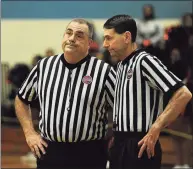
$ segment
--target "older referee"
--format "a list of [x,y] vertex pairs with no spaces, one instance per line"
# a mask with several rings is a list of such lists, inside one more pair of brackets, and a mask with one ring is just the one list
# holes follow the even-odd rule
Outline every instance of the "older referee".
[[[16,113],[24,132],[27,143],[32,151],[37,157],[37,168],[52,168],[56,169],[60,168],[64,169],[74,168],[105,169],[107,160],[106,145],[104,140],[107,130],[107,108],[113,105],[114,92],[115,72],[109,65],[88,54],[89,47],[92,42],[93,28],[90,23],[83,19],[73,19],[68,25],[65,31],[62,44],[63,54],[42,59],[32,70],[27,78],[21,87],[15,100]],[[36,132],[32,124],[31,116],[29,112],[28,104],[36,99],[38,97],[40,104],[39,125],[40,135]]]
[[[108,49],[111,55],[121,60],[121,61],[118,65],[115,90],[114,111],[113,115],[114,117],[114,142],[110,151],[110,169],[133,169],[138,168],[159,169],[161,166],[161,150],[158,138],[161,130],[177,118],[182,113],[192,96],[187,87],[183,85],[180,79],[179,79],[173,74],[154,56],[152,56],[141,49],[137,49],[136,43],[135,43],[137,31],[136,23],[134,19],[127,15],[117,15],[107,20],[104,25],[104,47]],[[167,106],[164,102],[165,98],[168,98]]]

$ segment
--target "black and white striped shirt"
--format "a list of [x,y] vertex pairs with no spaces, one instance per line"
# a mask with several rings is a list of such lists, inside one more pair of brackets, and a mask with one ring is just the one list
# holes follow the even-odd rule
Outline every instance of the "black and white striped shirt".
[[76,64],[70,64],[65,61],[63,53],[59,55],[42,59],[32,70],[20,89],[18,93],[19,98],[26,103],[29,103],[38,98],[40,103],[40,117],[39,128],[41,132],[41,136],[51,141],[66,142],[76,142],[84,140],[94,140],[104,138],[107,128],[107,112],[106,110],[109,105],[113,107],[115,76],[114,70],[109,65],[98,59],[89,55],[78,63]]
[[155,56],[151,56],[142,49],[138,49],[132,53],[124,60],[118,64],[115,89],[114,110],[113,114],[114,122],[114,131],[131,132],[147,132],[159,114],[163,111],[165,106],[164,101],[164,96],[168,96],[182,86],[181,80],[179,79],[164,66]]

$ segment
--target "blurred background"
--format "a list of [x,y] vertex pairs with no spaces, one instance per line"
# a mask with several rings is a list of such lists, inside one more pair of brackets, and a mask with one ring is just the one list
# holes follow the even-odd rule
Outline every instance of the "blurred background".
[[[91,54],[109,63],[116,69],[117,59],[110,57],[108,52],[102,48],[103,36],[103,23],[110,17],[117,14],[128,14],[136,18],[138,30],[137,41],[139,47],[143,47],[150,53],[156,56],[174,73],[186,84],[191,91],[193,91],[193,48],[192,1],[95,1],[4,1],[1,2],[1,13],[2,17],[1,24],[1,70],[2,74],[1,97],[1,137],[2,142],[1,147],[1,155],[2,168],[35,168],[35,157],[30,153],[20,126],[16,118],[13,104],[16,93],[31,69],[40,59],[62,53],[61,44],[63,34],[67,25],[72,18],[85,18],[92,22],[95,28],[94,41],[90,50]],[[163,168],[191,168],[193,161],[193,153],[192,149],[193,145],[192,137],[193,115],[193,106],[191,101],[181,116],[162,133],[160,139],[163,151],[163,157],[162,162]],[[38,113],[35,109],[36,105],[32,105],[34,124],[36,127],[38,123]],[[112,119],[112,110],[109,113],[109,122],[111,125]],[[111,133],[110,127],[108,132]]]

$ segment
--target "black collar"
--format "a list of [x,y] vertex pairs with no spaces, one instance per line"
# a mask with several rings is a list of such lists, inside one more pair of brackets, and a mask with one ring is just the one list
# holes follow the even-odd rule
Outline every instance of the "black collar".
[[123,60],[122,63],[123,64],[127,63],[127,61],[128,61],[134,56],[143,51],[145,50],[142,48],[138,48],[134,51]]
[[85,62],[89,60],[90,60],[91,56],[89,54],[84,58],[75,64],[68,63],[65,59],[64,54],[61,55],[61,60],[65,66],[69,69],[73,69],[78,67]]

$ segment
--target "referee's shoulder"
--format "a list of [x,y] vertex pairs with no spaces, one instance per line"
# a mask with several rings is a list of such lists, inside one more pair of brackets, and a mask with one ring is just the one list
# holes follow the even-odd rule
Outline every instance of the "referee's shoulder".
[[153,60],[151,59],[155,60],[156,59],[157,60],[158,59],[155,55],[151,54],[148,52],[144,50],[142,50],[138,53],[138,57],[141,58],[139,60],[141,64],[144,60]]
[[143,50],[137,55],[142,57],[142,59],[149,58],[158,58],[156,56],[150,53],[145,50]]
[[52,60],[56,57],[59,57],[63,54],[55,54],[57,55],[49,56],[45,57],[39,61],[39,64],[43,62],[47,62],[48,60]]
[[105,61],[94,56],[91,56],[92,59],[94,59],[105,67],[107,66],[109,70],[110,69],[113,67],[111,65],[105,62]]

